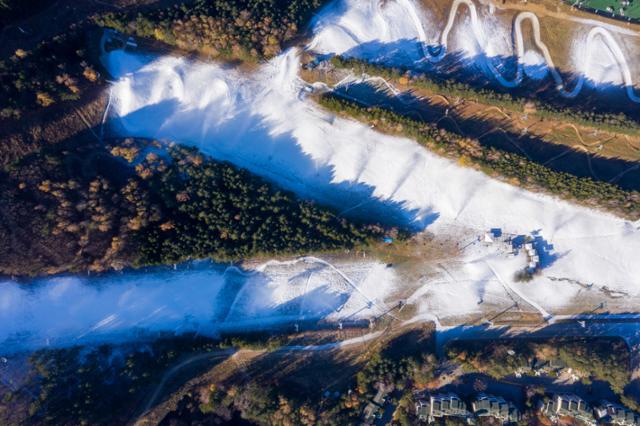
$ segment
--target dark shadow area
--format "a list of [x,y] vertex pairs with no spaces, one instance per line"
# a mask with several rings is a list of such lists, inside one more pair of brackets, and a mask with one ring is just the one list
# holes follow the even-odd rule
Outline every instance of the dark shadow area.
[[177,391],[192,379],[200,376],[211,370],[217,365],[232,357],[236,351],[234,348],[227,350],[214,350],[210,352],[198,353],[186,355],[177,360],[173,365],[166,368],[161,376],[154,383],[150,385],[147,393],[147,397],[140,400],[144,401],[144,405],[140,408],[144,411],[136,413],[136,417],[153,408],[165,402]]
[[28,18],[30,16],[39,12],[39,11],[48,7],[56,1],[54,0],[35,0],[27,1],[5,0],[0,9],[0,27],[3,31],[6,26],[22,19]]
[[602,312],[596,313],[588,312],[584,315],[578,315],[574,318],[561,319],[550,323],[541,323],[538,329],[531,331],[517,327],[493,327],[487,324],[483,325],[459,326],[444,329],[437,331],[437,348],[440,350],[450,342],[461,340],[479,340],[484,339],[493,340],[505,338],[546,339],[564,337],[622,337],[631,347],[636,341],[640,341],[640,317],[633,313],[618,313]]
[[635,378],[624,388],[624,391],[625,395],[630,396],[632,399],[636,404],[640,403],[640,379]]
[[436,334],[432,328],[427,327],[410,330],[389,341],[381,352],[382,357],[393,359],[401,359],[407,357],[419,357],[424,354],[432,354],[435,350],[435,338]]
[[[525,102],[531,100],[536,100],[557,108],[568,108],[578,111],[590,113],[623,113],[640,123],[640,110],[638,103],[632,102],[626,94],[627,87],[609,82],[595,82],[578,73],[564,71],[557,68],[553,71],[559,74],[567,91],[572,91],[580,81],[584,79],[584,84],[577,96],[570,98],[562,96],[557,89],[557,85],[547,64],[522,64],[520,84],[513,88],[506,88],[498,82],[492,68],[506,81],[511,82],[516,80],[519,59],[513,55],[508,56],[500,55],[490,57],[483,53],[472,56],[460,51],[447,52],[442,59],[435,63],[430,61],[429,57],[439,55],[444,46],[426,46],[416,39],[404,39],[393,42],[385,43],[377,40],[361,44],[341,55],[345,57],[368,58],[371,63],[393,67],[402,71],[409,71],[415,74],[428,73],[430,79],[443,82],[448,81],[468,84],[476,89],[489,89],[498,93],[507,94],[515,101]],[[640,89],[635,88],[636,95],[640,96]]]
[[596,314],[588,311],[585,315],[579,315],[574,318],[563,319],[547,323],[541,323],[539,328],[533,331],[511,326],[494,327],[488,324],[468,326],[458,326],[440,330],[436,334],[436,347],[439,354],[443,354],[449,344],[454,342],[468,340],[478,340],[495,341],[503,339],[520,339],[543,340],[569,338],[621,338],[628,347],[630,356],[630,371],[640,365],[640,357],[637,350],[640,345],[640,318],[635,314],[601,312]]
[[586,177],[594,180],[612,183],[626,190],[640,190],[640,170],[637,163],[621,159],[615,159],[602,157],[574,149],[568,146],[551,143],[530,134],[514,133],[506,131],[508,119],[486,119],[461,117],[448,107],[414,95],[409,91],[397,96],[385,89],[370,83],[354,83],[347,86],[335,89],[334,94],[368,107],[377,107],[388,109],[413,119],[433,124],[457,135],[477,139],[482,145],[523,156],[531,161],[545,166],[555,171],[567,173],[579,177]]
[[[208,127],[204,135],[199,127],[194,125],[194,117],[181,121],[182,106],[176,100],[167,100],[137,110],[123,117],[114,117],[105,123],[105,128],[112,128],[113,134],[144,137],[195,146],[202,152],[219,161],[227,161],[241,168],[245,168],[280,187],[298,194],[300,198],[309,199],[331,207],[340,215],[359,222],[379,223],[384,226],[400,227],[415,232],[423,230],[440,217],[436,210],[426,214],[408,207],[405,202],[397,202],[374,195],[376,187],[356,181],[336,181],[336,174],[334,165],[321,165],[302,148],[296,136],[290,133],[279,133],[275,135],[270,131],[271,126],[264,117],[242,113],[237,117],[220,125]],[[172,122],[176,124],[168,130],[157,127],[151,130],[135,123],[147,123],[151,116],[156,123]],[[237,144],[251,144],[256,147],[250,160],[242,153],[237,153]]]
[[[638,367],[637,343],[639,338],[640,320],[631,321],[607,319],[608,314],[604,313],[587,320],[574,319],[559,321],[542,327],[532,332],[515,327],[463,326],[438,331],[436,336],[439,355],[446,358],[446,352],[456,359],[443,363],[441,374],[452,374],[457,362],[482,365],[482,372],[466,373],[437,391],[451,391],[465,398],[470,398],[481,392],[498,395],[522,404],[528,388],[544,389],[545,393],[574,393],[585,399],[588,403],[594,405],[604,399],[620,404],[622,396],[637,400],[640,396],[640,387],[637,380],[632,380],[632,374]],[[589,375],[585,378],[572,377],[571,367],[578,368]],[[557,348],[557,353],[549,352],[550,348]],[[529,344],[547,345],[537,347]],[[585,352],[587,346],[593,350]]]
[[554,383],[555,378],[551,377],[536,376],[516,377],[511,376],[498,380],[485,374],[475,373],[469,373],[460,377],[453,383],[439,388],[438,392],[448,393],[453,392],[463,399],[471,401],[481,392],[502,397],[506,400],[514,403],[521,409],[525,409],[526,391],[528,387],[540,387],[550,394],[561,394],[566,393],[578,395],[594,407],[604,399],[611,401],[619,401],[619,397],[613,392],[607,382],[599,380],[592,381],[589,385],[579,382],[571,384],[564,384]]
[[196,395],[186,394],[176,403],[176,408],[168,413],[158,424],[158,426],[193,425],[210,424],[214,424],[237,426],[256,426],[253,422],[243,419],[239,412],[235,411],[227,417],[220,416],[214,413],[203,413],[200,409],[201,401]]

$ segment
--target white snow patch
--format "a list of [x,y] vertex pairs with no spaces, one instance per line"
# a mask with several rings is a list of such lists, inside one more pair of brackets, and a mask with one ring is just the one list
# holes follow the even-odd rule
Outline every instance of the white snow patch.
[[316,35],[309,46],[311,50],[323,53],[347,54],[354,56],[365,56],[373,60],[379,60],[392,58],[396,60],[408,59],[410,63],[420,60],[423,54],[417,42],[427,37],[425,29],[432,30],[428,24],[430,20],[425,12],[411,5],[411,0],[405,0],[390,2],[337,0],[326,7],[312,22],[313,31]]
[[530,78],[536,80],[542,80],[548,75],[549,71],[548,67],[545,61],[543,56],[534,50],[527,50],[522,59],[525,74]]
[[[624,85],[624,79],[620,68],[611,50],[602,38],[595,38],[592,43],[591,52],[591,61],[585,72],[585,77],[593,83],[598,84],[603,84]],[[577,51],[579,55],[584,55],[585,43],[577,43]]]
[[[393,212],[416,226],[425,226],[437,218],[434,228],[455,223],[480,230],[498,227],[512,234],[526,234],[540,229],[560,257],[545,270],[555,277],[567,277],[636,293],[640,287],[640,266],[634,254],[640,250],[640,234],[631,223],[621,219],[517,188],[491,179],[481,173],[464,168],[432,154],[412,141],[380,134],[356,122],[336,118],[323,112],[299,96],[304,83],[297,78],[298,60],[296,52],[291,51],[266,65],[258,72],[246,78],[234,72],[225,71],[216,65],[193,64],[183,60],[161,58],[132,74],[123,76],[113,87],[113,109],[124,134],[170,139],[195,145],[215,157],[228,160],[268,177],[301,194],[345,209],[364,203],[360,209],[370,216]],[[209,104],[203,104],[201,94],[216,87],[225,87],[214,91],[225,95],[208,96]]]
[[[108,274],[97,278],[63,277],[45,279],[23,286],[11,281],[0,282],[0,345],[3,353],[49,346],[63,346],[100,341],[128,341],[141,334],[196,332],[213,336],[220,328],[251,329],[267,324],[282,324],[305,320],[327,319],[332,320],[369,318],[387,311],[384,301],[396,287],[393,270],[375,262],[348,263],[334,266],[338,269],[310,260],[298,260],[242,273],[209,265],[195,265],[194,269],[145,273]],[[339,272],[349,278],[356,286],[349,284]]]
[[[439,63],[449,53],[457,53],[466,59],[464,66],[484,68],[487,76],[507,88],[519,87],[525,75],[538,81],[550,73],[561,96],[573,98],[579,95],[587,78],[595,85],[606,83],[622,86],[631,102],[639,103],[640,99],[634,88],[635,81],[627,59],[629,55],[621,46],[617,35],[626,32],[622,28],[604,24],[590,25],[582,40],[578,38],[573,42],[572,71],[578,75],[575,82],[568,84],[557,69],[540,32],[540,21],[533,12],[521,11],[512,22],[511,28],[491,14],[483,14],[484,8],[472,0],[452,0],[446,25],[432,22],[417,1],[401,0],[382,2],[375,0],[337,0],[328,5],[320,14],[314,29],[314,37],[308,48],[324,54],[344,54],[374,61],[383,61],[391,65],[411,65],[429,71],[432,67],[423,65]],[[539,60],[535,53],[526,58],[522,25],[528,21],[533,27],[532,39],[534,47],[543,54],[544,66],[538,66]],[[518,63],[515,76],[505,69],[502,57],[517,55]],[[440,47],[434,51],[421,49],[422,55],[415,56],[415,46],[427,46]],[[376,10],[376,19],[370,19],[371,15],[359,12],[371,9]],[[404,56],[389,54],[395,50],[410,52]],[[406,11],[402,14],[386,12],[399,9]],[[535,61],[536,66],[524,66],[528,62]],[[403,31],[388,31],[387,28],[397,28]],[[573,88],[568,91],[567,84]]]

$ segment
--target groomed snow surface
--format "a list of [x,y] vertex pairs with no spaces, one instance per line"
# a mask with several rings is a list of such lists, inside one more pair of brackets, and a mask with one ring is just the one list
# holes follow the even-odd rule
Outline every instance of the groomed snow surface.
[[[548,274],[635,292],[640,282],[640,265],[635,254],[640,250],[640,235],[636,225],[609,215],[579,207],[545,196],[528,192],[495,180],[432,154],[411,140],[383,135],[357,122],[337,118],[320,110],[304,98],[305,87],[297,76],[299,64],[296,51],[289,51],[264,66],[260,71],[246,77],[212,64],[195,64],[179,58],[160,58],[123,75],[113,87],[112,111],[121,134],[172,140],[194,145],[216,158],[225,159],[267,177],[305,197],[317,199],[353,213],[376,218],[392,213],[396,223],[411,224],[415,229],[434,228],[454,224],[478,230],[497,228],[512,234],[529,234],[537,229],[553,246],[558,258],[546,269]],[[136,55],[116,52],[118,63],[126,61],[136,65],[141,61]]]
[[164,332],[170,333],[195,332],[213,336],[220,330],[253,330],[270,325],[287,324],[323,318],[330,320],[356,320],[380,315],[387,309],[383,302],[395,286],[395,278],[391,269],[380,263],[368,262],[332,265],[315,258],[309,258],[288,262],[268,262],[254,271],[244,272],[232,267],[226,269],[204,262],[193,264],[186,269],[145,273],[109,274],[98,278],[64,277],[45,279],[23,286],[10,282],[0,283],[0,353],[5,354],[15,351],[50,346],[61,346],[108,341],[128,341],[140,336]]
[[[478,311],[480,302],[508,307],[514,299],[532,306],[544,315],[571,302],[581,288],[568,285],[569,281],[626,292],[631,299],[640,295],[640,237],[639,224],[513,187],[436,156],[410,140],[380,134],[364,125],[323,112],[304,97],[308,88],[298,77],[299,63],[297,50],[287,51],[248,76],[215,64],[196,63],[173,57],[147,57],[118,50],[105,55],[104,62],[116,80],[111,89],[110,128],[121,135],[155,138],[193,145],[217,159],[226,160],[257,173],[302,196],[329,204],[351,215],[411,226],[417,231],[428,229],[436,234],[458,228],[461,246],[493,227],[507,233],[528,235],[535,231],[552,245],[552,255],[542,274],[529,283],[514,283],[514,272],[525,265],[521,258],[513,258],[473,243],[458,262],[447,266],[441,276],[425,277],[418,283],[400,282],[385,265],[367,262],[339,265],[337,270],[317,259],[291,263],[265,265],[247,275],[208,266],[187,271],[140,274],[109,275],[96,279],[72,278],[45,279],[30,288],[9,282],[0,285],[0,340],[7,347],[33,347],[46,344],[67,344],[95,339],[131,338],[133,332],[185,329],[211,333],[221,325],[250,328],[269,322],[291,322],[298,318],[352,318],[379,315],[383,301],[406,286],[421,285],[410,300],[418,306],[419,313],[444,317]],[[362,22],[350,12],[356,6],[379,2],[337,2],[343,8],[326,9],[349,31],[373,37],[405,37],[401,32],[410,27],[407,22],[373,31],[380,19]],[[335,31],[321,40],[327,51],[341,51],[330,47],[341,34]],[[393,2],[387,2],[394,17],[404,16]],[[368,18],[366,7],[361,14]]]

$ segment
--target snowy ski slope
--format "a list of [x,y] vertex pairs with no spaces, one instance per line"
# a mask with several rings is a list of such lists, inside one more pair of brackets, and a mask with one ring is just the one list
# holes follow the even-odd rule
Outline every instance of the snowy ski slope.
[[[249,75],[215,64],[191,62],[183,58],[146,56],[117,50],[105,55],[104,62],[114,77],[106,125],[120,135],[148,137],[194,145],[210,155],[248,169],[304,196],[366,218],[404,224],[438,233],[461,228],[461,244],[472,235],[494,227],[513,234],[539,233],[553,248],[553,258],[533,283],[515,283],[513,274],[521,262],[475,244],[445,273],[446,279],[426,277],[409,301],[420,305],[420,313],[444,317],[478,311],[478,299],[518,300],[547,315],[572,301],[579,291],[565,282],[578,282],[625,293],[630,301],[640,295],[640,224],[513,187],[434,155],[409,139],[386,136],[354,121],[340,119],[319,109],[304,96],[310,88],[299,79],[299,51],[289,50]],[[213,332],[222,324],[250,328],[259,323],[290,322],[300,318],[362,318],[379,314],[389,296],[401,286],[392,270],[372,261],[339,266],[338,271],[315,258],[289,264],[272,263],[243,274],[213,268],[104,276],[97,279],[66,277],[42,279],[29,289],[11,281],[0,286],[0,340],[6,348],[40,347],[49,344],[67,344],[104,339],[129,339],[137,333],[182,330]],[[329,52],[340,52],[376,37],[385,40],[415,37],[415,24],[402,2],[388,1],[383,15],[375,15],[377,1],[341,1],[328,7],[317,22],[317,36],[310,46]]]

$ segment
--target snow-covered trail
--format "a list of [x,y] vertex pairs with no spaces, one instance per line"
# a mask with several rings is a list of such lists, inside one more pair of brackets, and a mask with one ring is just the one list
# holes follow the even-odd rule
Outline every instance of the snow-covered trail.
[[[513,283],[513,272],[522,266],[519,258],[506,259],[494,253],[473,252],[434,298],[430,288],[421,289],[412,300],[432,302],[430,313],[442,318],[454,313],[467,313],[479,298],[504,297],[504,288],[494,279],[497,273],[509,288],[515,288],[532,304],[548,312],[571,301],[572,294],[558,278],[579,281],[637,297],[640,293],[640,224],[514,187],[436,156],[409,139],[383,135],[358,122],[341,119],[318,108],[303,95],[309,88],[298,78],[299,56],[295,49],[284,53],[249,75],[215,64],[192,62],[184,58],[143,56],[118,50],[105,55],[104,63],[114,77],[106,129],[123,135],[149,137],[193,145],[212,156],[247,168],[299,194],[369,218],[385,218],[438,232],[452,228],[481,232],[496,227],[506,233],[527,234],[538,230],[553,247],[557,258],[532,283]],[[95,340],[123,340],[135,338],[136,333],[186,331],[213,332],[221,326],[247,329],[266,324],[314,318],[352,318],[355,313],[363,317],[378,315],[387,297],[396,290],[415,283],[399,282],[390,268],[376,262],[365,261],[332,267],[309,258],[294,262],[270,262],[247,272],[210,268],[147,273],[112,274],[97,278],[63,277],[44,279],[27,288],[13,282],[0,282],[0,342],[4,350],[79,343]],[[403,20],[384,28],[388,36],[410,30]],[[396,3],[390,2],[396,15],[407,16]],[[377,29],[355,28],[354,33]]]
[[212,336],[221,330],[254,330],[266,326],[291,325],[299,321],[328,320],[356,320],[378,316],[387,310],[384,300],[394,291],[395,276],[393,270],[377,262],[348,263],[335,265],[318,258],[301,258],[287,262],[268,262],[249,271],[241,271],[234,267],[226,268],[204,262],[175,270],[107,274],[99,277],[58,277],[41,279],[24,286],[12,281],[0,282],[0,354],[45,347],[55,347],[100,342],[119,342],[162,333],[194,332]]
[[[517,59],[516,75],[510,78],[502,73],[491,59],[494,55],[493,42],[487,33],[473,0],[453,0],[446,24],[435,42],[428,37],[425,30],[426,21],[424,13],[420,13],[416,4],[410,0],[397,0],[397,4],[407,12],[402,16],[395,12],[389,12],[378,9],[370,9],[376,18],[374,22],[384,22],[379,31],[380,36],[376,38],[376,28],[369,28],[367,33],[362,30],[363,22],[362,4],[357,4],[352,0],[342,0],[332,6],[344,11],[342,18],[334,23],[335,18],[330,6],[316,21],[316,35],[309,48],[325,53],[346,53],[360,45],[376,40],[386,43],[404,40],[418,40],[417,46],[424,60],[434,63],[442,61],[447,56],[452,31],[456,22],[461,22],[458,12],[462,6],[470,17],[468,30],[482,53],[483,65],[503,87],[512,88],[519,86],[527,73],[525,67],[536,54],[527,55],[522,29],[523,22],[528,21],[532,24],[534,46],[542,53],[544,62],[544,73],[550,73],[560,94],[568,98],[574,98],[581,92],[587,78],[594,75],[594,70],[603,54],[602,46],[610,53],[622,77],[622,82],[628,98],[633,102],[640,103],[640,97],[634,92],[634,80],[626,57],[620,45],[610,30],[602,26],[595,26],[589,30],[586,40],[580,48],[580,60],[573,71],[578,75],[572,89],[567,88],[562,76],[556,67],[546,44],[542,41],[539,20],[535,14],[527,11],[521,12],[516,16],[511,30],[513,43],[512,50]],[[396,28],[404,27],[414,28],[413,32],[405,30],[391,35],[386,28],[392,27]],[[350,40],[336,35],[336,31],[344,31]],[[540,63],[533,63],[533,68],[542,67]],[[541,73],[533,69],[531,73]],[[435,49],[430,48],[435,43]]]
[[[619,288],[634,294],[640,292],[640,266],[634,254],[640,251],[640,231],[627,221],[505,184],[436,156],[410,140],[381,134],[359,123],[337,118],[319,109],[303,97],[307,88],[297,75],[299,67],[298,51],[292,50],[273,60],[251,75],[244,75],[213,64],[193,63],[181,58],[146,59],[134,54],[113,51],[104,61],[118,79],[113,87],[112,122],[122,135],[160,138],[195,145],[208,154],[246,168],[306,197],[328,203],[343,211],[357,206],[358,215],[368,218],[392,215],[422,229],[430,225],[434,232],[452,224],[479,230],[497,227],[514,234],[527,234],[538,229],[553,246],[559,258],[545,270],[553,277],[565,277],[614,289]],[[511,280],[514,271],[501,270],[499,262],[492,260],[492,264],[505,280]],[[553,289],[559,285],[543,276],[537,280]],[[493,276],[490,271],[483,271],[476,276]]]

